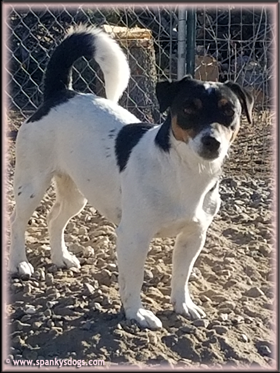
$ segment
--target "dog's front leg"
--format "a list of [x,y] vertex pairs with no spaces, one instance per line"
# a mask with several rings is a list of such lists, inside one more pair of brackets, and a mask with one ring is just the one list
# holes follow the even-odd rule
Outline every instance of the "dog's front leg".
[[191,299],[188,286],[188,281],[194,264],[205,242],[206,235],[206,231],[196,226],[190,234],[190,232],[182,233],[177,236],[173,254],[173,261],[172,280],[171,285],[172,289],[171,294],[171,301],[176,312],[194,319],[204,317],[206,316],[203,310],[196,306]]
[[140,227],[134,226],[131,230],[131,224],[127,225],[121,223],[117,230],[117,251],[119,275],[119,287],[121,299],[124,308],[125,314],[128,319],[134,319],[140,326],[154,329],[162,327],[161,321],[150,311],[144,308],[141,301],[140,296],[144,275],[144,265],[150,242],[152,238],[146,231],[144,227],[140,231]]

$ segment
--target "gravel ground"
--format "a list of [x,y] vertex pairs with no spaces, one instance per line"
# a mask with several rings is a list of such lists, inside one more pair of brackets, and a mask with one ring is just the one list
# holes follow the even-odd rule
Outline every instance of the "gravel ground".
[[[190,288],[193,300],[205,310],[208,318],[191,321],[173,313],[170,301],[171,258],[174,238],[153,240],[146,264],[143,297],[144,303],[163,321],[163,329],[155,331],[141,329],[134,323],[125,320],[118,293],[118,273],[115,252],[115,227],[89,205],[77,216],[71,220],[66,229],[66,240],[70,249],[81,260],[81,269],[60,270],[51,264],[46,217],[55,198],[52,186],[29,222],[27,233],[27,256],[36,271],[30,280],[8,278],[6,285],[9,298],[5,305],[6,322],[9,327],[7,339],[10,345],[8,358],[13,359],[81,359],[103,359],[106,366],[112,368],[124,363],[133,366],[198,368],[234,366],[241,369],[245,367],[272,368],[276,365],[275,348],[276,321],[275,304],[275,280],[276,260],[273,254],[275,247],[273,236],[272,212],[273,200],[272,190],[274,186],[271,175],[272,153],[270,126],[263,121],[262,115],[256,115],[254,129],[245,124],[226,164],[221,189],[222,205],[219,213],[209,229],[206,244],[195,265],[191,278]],[[10,214],[14,205],[12,189],[14,154],[13,132],[9,132],[7,195],[8,213]],[[10,113],[10,131],[20,124],[20,116],[16,113]],[[9,248],[9,231],[7,241]]]

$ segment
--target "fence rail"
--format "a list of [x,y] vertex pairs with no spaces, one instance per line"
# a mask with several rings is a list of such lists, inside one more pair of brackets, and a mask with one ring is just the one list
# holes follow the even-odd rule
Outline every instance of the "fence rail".
[[[126,48],[132,72],[129,86],[121,100],[121,104],[133,112],[142,120],[160,122],[160,118],[154,93],[154,86],[156,81],[163,78],[176,78],[184,72],[189,62],[181,56],[184,45],[187,52],[187,36],[178,26],[182,8],[174,7],[143,7],[129,6],[125,8],[107,7],[100,7],[85,5],[77,7],[55,6],[12,6],[8,8],[5,25],[7,30],[6,50],[8,62],[6,66],[7,78],[6,94],[8,98],[8,116],[13,119],[15,111],[23,120],[37,109],[42,100],[42,78],[47,63],[54,48],[63,38],[67,29],[72,25],[82,23],[115,29],[123,26],[128,32],[137,26],[144,35]],[[211,7],[199,6],[195,8],[195,77],[202,80],[224,81],[230,79],[238,82],[254,92],[255,100],[255,116],[260,127],[258,140],[255,136],[256,127],[246,129],[246,145],[242,146],[244,138],[240,138],[241,145],[237,151],[241,170],[248,165],[246,159],[257,159],[252,170],[266,171],[270,168],[268,157],[272,157],[268,149],[271,142],[271,125],[274,115],[272,104],[273,95],[271,90],[275,60],[273,46],[276,37],[272,11],[269,7],[244,7],[227,5],[222,7]],[[97,65],[92,61],[84,61],[75,64],[73,84],[74,89],[104,95],[103,81]],[[255,150],[254,156],[249,155],[249,148]]]
[[[8,94],[11,107],[16,108],[25,116],[25,112],[35,110],[41,102],[42,90],[42,77],[52,50],[62,39],[67,28],[73,24],[84,23],[100,26],[109,25],[126,27],[130,29],[136,26],[151,30],[153,39],[153,45],[155,52],[155,63],[157,79],[164,78],[173,78],[177,76],[178,44],[178,8],[170,8],[156,7],[100,8],[87,6],[74,8],[58,7],[41,7],[37,9],[30,6],[25,8],[11,7],[9,11],[6,24],[8,31],[7,45],[8,55]],[[224,8],[210,8],[202,7],[196,9],[196,62],[195,73],[197,78],[222,81],[228,79],[233,79],[254,90],[258,105],[263,109],[267,108],[269,104],[273,65],[272,48],[273,35],[271,24],[271,12],[265,8],[236,8],[232,6]],[[74,84],[83,82],[83,91],[91,91],[91,86],[87,79],[89,75],[84,66],[83,71],[77,72]],[[149,72],[142,69],[141,74],[149,76]],[[97,75],[91,72],[91,80]],[[87,68],[92,69],[91,65],[88,61]],[[135,76],[131,76],[136,85]]]

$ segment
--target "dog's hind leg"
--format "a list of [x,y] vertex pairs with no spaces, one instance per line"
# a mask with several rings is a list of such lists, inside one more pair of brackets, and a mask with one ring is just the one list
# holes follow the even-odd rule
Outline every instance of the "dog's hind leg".
[[16,166],[14,184],[14,192],[16,205],[10,220],[11,226],[11,240],[9,264],[9,271],[12,273],[17,273],[22,276],[31,276],[33,272],[33,268],[27,259],[25,249],[25,232],[28,221],[36,208],[42,199],[47,189],[50,184],[52,175],[47,174],[35,179],[29,172],[30,168],[27,167],[23,173],[18,167]]
[[87,201],[77,188],[72,179],[66,175],[55,176],[56,196],[56,200],[48,216],[48,224],[50,239],[51,252],[52,262],[59,267],[65,267],[69,268],[74,267],[80,268],[79,260],[69,252],[65,244],[64,237],[64,231],[67,224],[70,219],[81,211],[85,205]]

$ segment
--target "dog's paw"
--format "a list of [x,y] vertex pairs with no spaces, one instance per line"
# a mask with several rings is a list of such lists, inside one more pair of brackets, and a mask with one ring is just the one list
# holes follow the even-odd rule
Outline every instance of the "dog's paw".
[[131,320],[135,320],[141,327],[145,328],[154,329],[158,329],[162,327],[162,323],[160,319],[155,316],[152,312],[143,308],[138,308],[138,309],[134,311],[130,310],[125,312],[127,319]]
[[33,267],[27,260],[16,263],[15,262],[10,260],[9,267],[9,271],[11,275],[20,277],[25,278],[30,278],[34,272],[34,268]]
[[77,257],[71,253],[67,251],[65,251],[59,255],[54,254],[52,257],[52,263],[56,265],[57,267],[68,268],[77,267],[75,268],[80,268],[80,263]]
[[178,302],[174,301],[172,302],[175,312],[184,316],[191,319],[198,319],[206,317],[206,315],[204,311],[199,307],[194,304],[191,300],[186,301],[188,302]]

